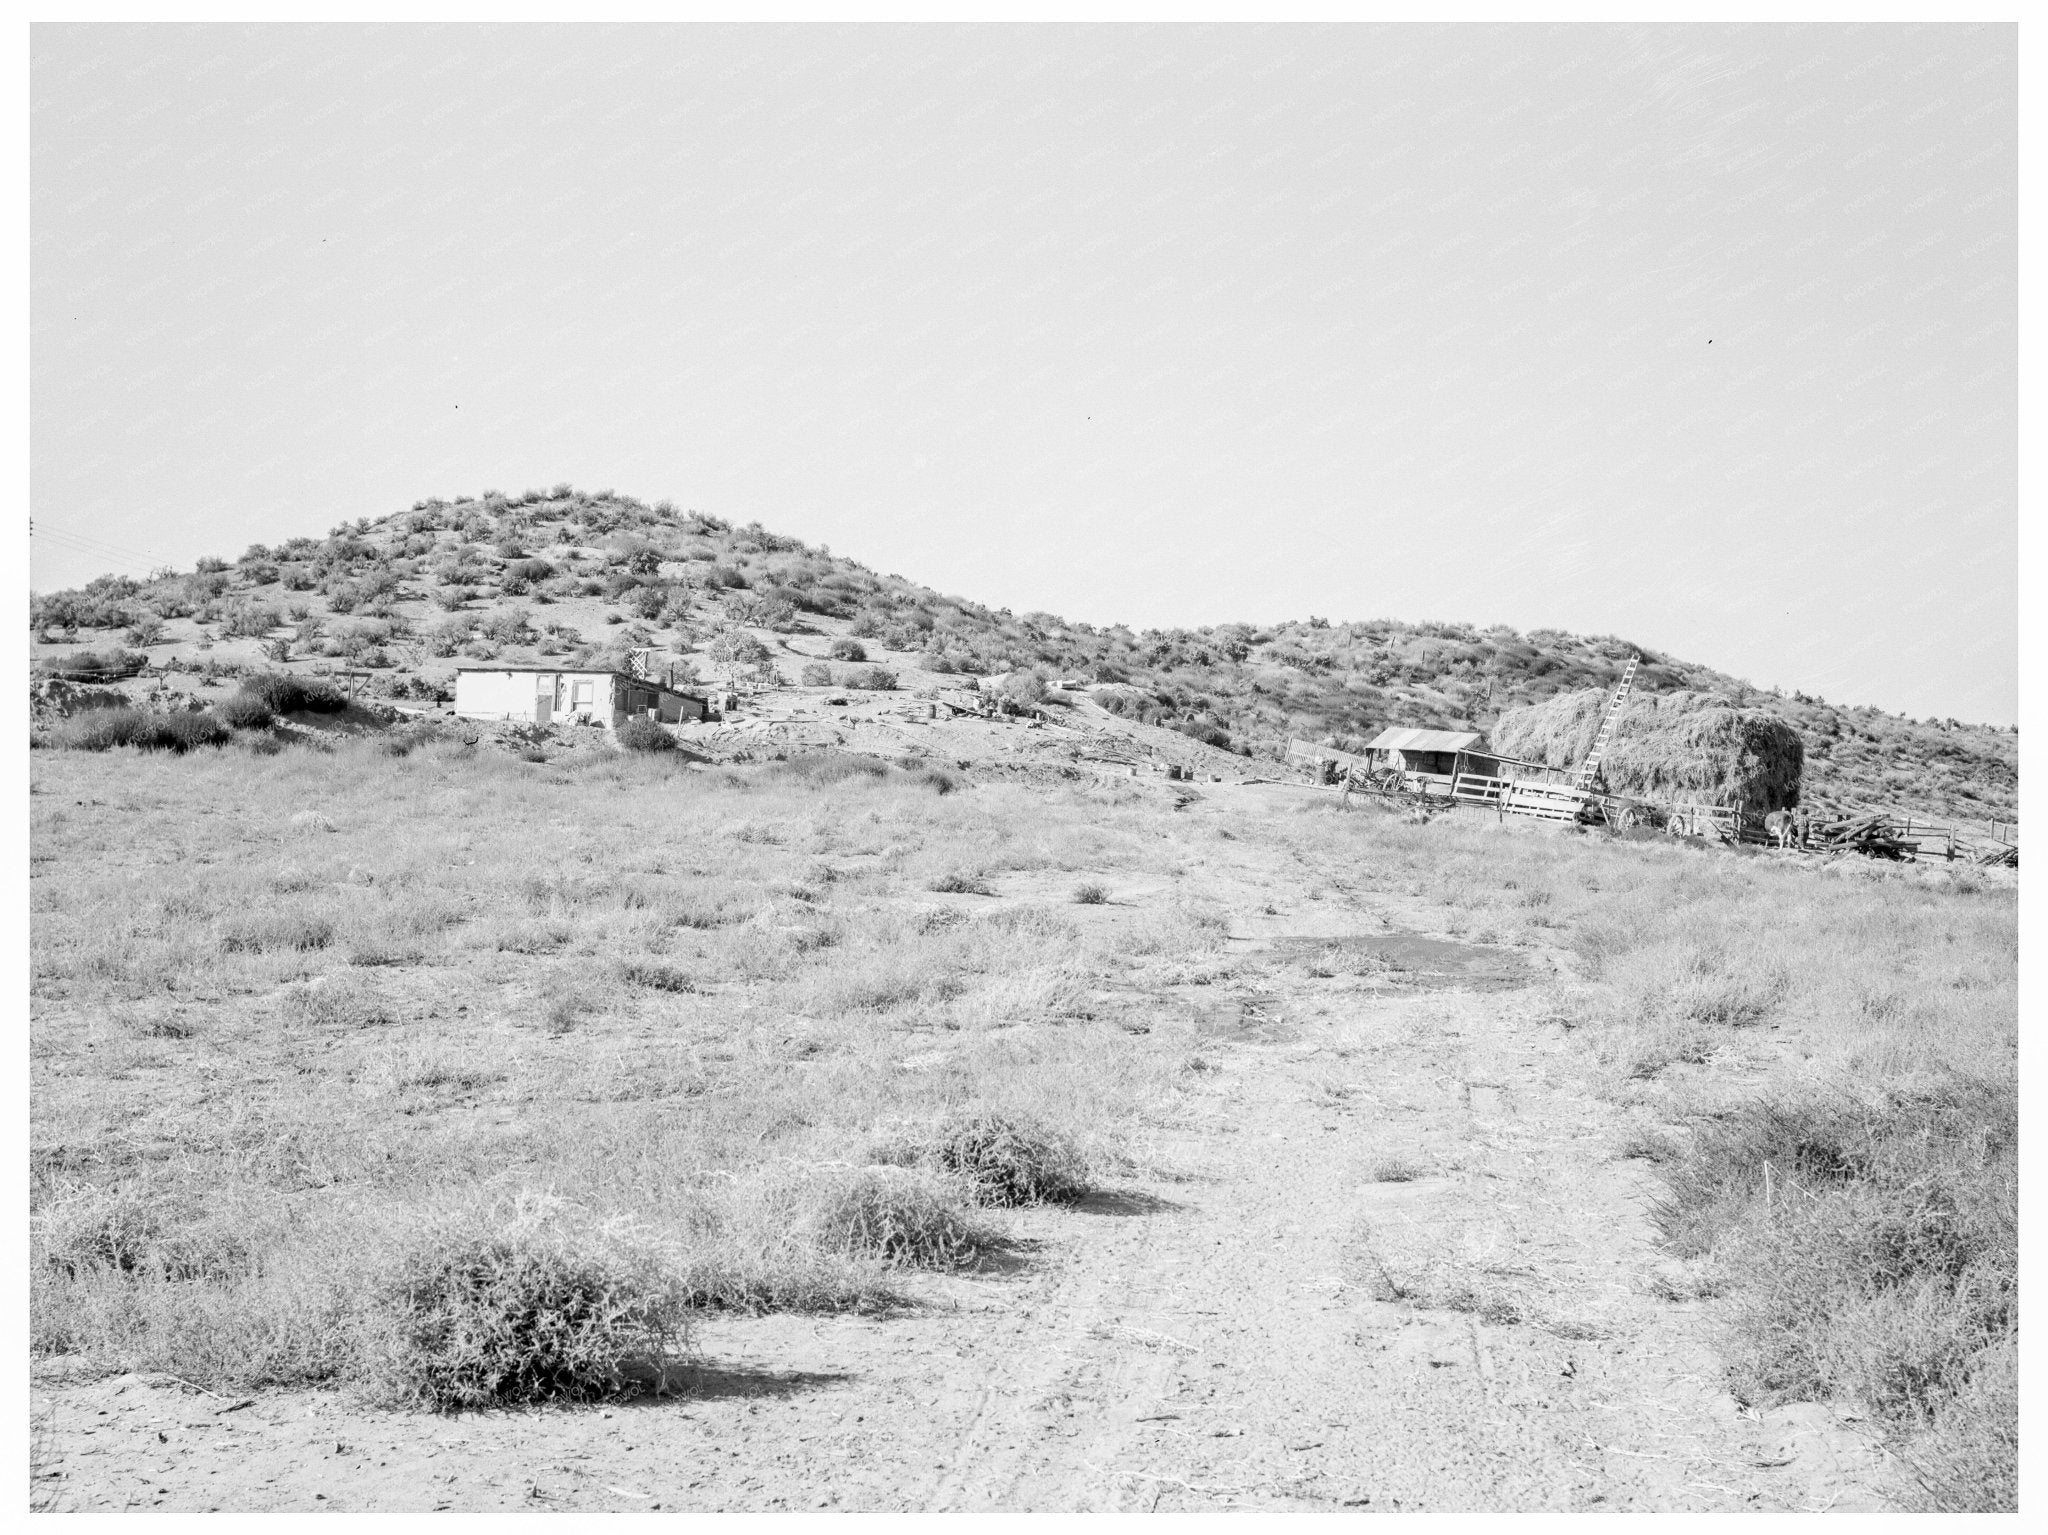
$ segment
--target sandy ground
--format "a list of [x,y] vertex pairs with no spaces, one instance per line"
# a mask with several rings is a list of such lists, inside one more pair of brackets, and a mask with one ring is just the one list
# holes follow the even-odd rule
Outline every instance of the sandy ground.
[[[59,1509],[1205,1510],[1226,1508],[1843,1510],[1881,1508],[1882,1460],[1858,1429],[1814,1404],[1750,1413],[1719,1388],[1708,1305],[1656,1298],[1647,1168],[1616,1156],[1613,1107],[1590,1096],[1563,1032],[1541,1020],[1530,989],[1560,958],[1432,942],[1426,915],[1395,898],[1360,897],[1349,910],[1272,912],[1246,899],[1229,947],[1247,962],[1221,981],[1103,999],[1114,1025],[1188,1030],[1205,1069],[1122,1175],[1078,1206],[1008,1214],[1011,1243],[978,1273],[910,1280],[916,1305],[890,1316],[723,1318],[702,1327],[696,1366],[662,1395],[601,1407],[438,1416],[367,1409],[335,1392],[224,1398],[165,1377],[83,1378],[43,1365],[33,1387],[35,1501]],[[1401,959],[1408,984],[1312,974],[1288,954],[1336,936]],[[1218,851],[1218,887],[1255,883],[1255,854]],[[1220,788],[1189,808],[1190,821],[1231,812],[1217,800],[1264,791]]]

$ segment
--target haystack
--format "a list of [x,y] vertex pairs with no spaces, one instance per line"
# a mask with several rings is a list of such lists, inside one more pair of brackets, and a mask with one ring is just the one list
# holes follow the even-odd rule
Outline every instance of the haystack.
[[[1798,806],[1804,747],[1798,733],[1779,716],[1760,710],[1739,708],[1722,695],[1681,691],[1662,695],[1632,695],[1618,721],[1602,763],[1601,776],[1609,792],[1661,802],[1739,807],[1755,814]],[[1600,690],[1580,690],[1504,712],[1488,733],[1494,749],[1507,756],[1558,768],[1575,768],[1590,751],[1609,694]]]

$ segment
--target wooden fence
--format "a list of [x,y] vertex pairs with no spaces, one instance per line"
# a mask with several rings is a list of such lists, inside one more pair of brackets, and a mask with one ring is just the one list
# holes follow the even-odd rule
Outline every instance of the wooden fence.
[[[1359,755],[1296,740],[1289,743],[1289,762],[1318,772],[1321,762],[1355,773],[1350,779],[1354,791],[1389,799],[1515,815],[1556,822],[1585,822],[1625,828],[1639,826],[1726,844],[1776,846],[1778,841],[1766,828],[1764,816],[1730,807],[1695,804],[1660,805],[1527,777],[1505,778],[1466,773],[1377,772]],[[1808,851],[1850,851],[1910,861],[1938,861],[2017,865],[2017,823],[1986,823],[1984,830],[1874,811],[1830,822],[1804,816],[1796,824],[1788,846]]]

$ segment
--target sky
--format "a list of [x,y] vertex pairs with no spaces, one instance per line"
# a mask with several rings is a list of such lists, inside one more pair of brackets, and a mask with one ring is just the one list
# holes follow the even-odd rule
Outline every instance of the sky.
[[1920,715],[2009,724],[2017,718],[2016,29],[1993,26],[719,27],[37,26],[31,36],[31,587],[43,591],[278,541],[442,496],[575,483],[765,526],[988,605],[1143,628],[1300,618],[1450,620],[1614,635],[1769,686]]

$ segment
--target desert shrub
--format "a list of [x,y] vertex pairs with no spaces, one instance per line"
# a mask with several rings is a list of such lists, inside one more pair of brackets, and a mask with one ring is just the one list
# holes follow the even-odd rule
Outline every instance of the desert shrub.
[[982,876],[971,871],[955,870],[939,874],[930,881],[927,888],[936,893],[956,893],[988,896],[995,894],[994,887]]
[[527,612],[519,608],[503,608],[495,611],[486,618],[481,627],[485,637],[501,645],[528,644],[536,637]]
[[376,695],[383,698],[437,702],[451,701],[453,695],[447,686],[420,675],[404,675],[376,681]]
[[817,1219],[818,1239],[834,1251],[878,1259],[893,1266],[944,1270],[972,1263],[989,1238],[962,1203],[960,1189],[951,1181],[917,1169],[882,1166],[863,1169],[829,1194]]
[[696,980],[690,971],[682,967],[655,961],[633,961],[626,964],[621,973],[628,983],[656,990],[680,993],[696,991]]
[[209,711],[196,713],[182,712],[157,716],[159,723],[153,745],[179,753],[201,747],[219,746],[231,739],[232,732],[214,713]]
[[936,1165],[967,1180],[981,1204],[1016,1205],[1069,1201],[1087,1191],[1087,1163],[1068,1138],[1030,1119],[975,1112],[941,1122],[930,1138],[927,1154]]
[[1047,691],[1044,677],[1034,671],[1016,671],[1003,678],[997,690],[1000,696],[1020,705],[1033,705],[1044,701]]
[[786,600],[765,594],[755,595],[734,601],[731,611],[739,621],[751,625],[782,631],[788,630],[795,620],[796,607]]
[[244,688],[217,705],[214,711],[225,724],[237,730],[252,730],[261,729],[271,724],[274,717],[270,705]]
[[742,629],[729,626],[714,636],[708,647],[709,658],[716,664],[732,667],[737,670],[754,669],[772,665],[772,653],[762,641]]
[[30,622],[32,630],[96,628],[114,627],[130,621],[130,612],[120,599],[134,594],[136,584],[125,578],[101,577],[82,591],[67,591],[44,595],[32,595],[30,601]]
[[810,687],[829,687],[833,685],[834,677],[832,669],[828,664],[818,661],[805,663],[800,672],[800,680],[802,685]]
[[618,744],[626,750],[637,752],[667,752],[676,750],[676,740],[664,727],[654,721],[643,718],[630,718],[617,727],[615,735]]
[[449,1220],[415,1235],[374,1294],[369,1351],[374,1382],[387,1399],[440,1410],[605,1397],[625,1388],[631,1366],[659,1371],[687,1345],[688,1294],[672,1266],[650,1242],[621,1225],[577,1229],[555,1214],[526,1210],[496,1222],[473,1217]]
[[833,640],[828,652],[832,659],[855,663],[865,662],[867,658],[867,650],[856,639],[843,637]]
[[1181,733],[1212,747],[1226,751],[1231,749],[1231,739],[1227,732],[1206,721],[1198,720],[1183,720],[1174,722],[1172,728]]
[[145,648],[160,643],[166,630],[163,620],[155,614],[145,610],[132,615],[124,637],[127,644]]
[[2013,1086],[1956,1078],[1870,1102],[1839,1095],[1762,1101],[1706,1128],[1658,1170],[1668,1191],[1655,1213],[1666,1240],[1680,1256],[1710,1255],[1731,1283],[1729,1371],[1737,1397],[1757,1404],[1833,1397],[1858,1403],[1903,1436],[1928,1438],[1934,1457],[1991,1457],[1990,1470],[1972,1474],[1979,1487],[2013,1486],[2014,1463],[1997,1459],[2012,1430],[1994,1382],[2018,1329],[2017,1157],[2018,1103]]
[[456,618],[450,618],[433,627],[426,636],[427,649],[431,655],[440,658],[456,655],[471,637],[472,627],[468,621]]
[[288,984],[279,991],[273,1003],[282,1019],[318,1028],[351,1029],[396,1023],[400,1014],[378,984],[359,975],[343,974]]
[[120,746],[183,752],[197,747],[219,745],[230,739],[233,732],[212,713],[159,714],[133,708],[99,709],[60,722],[49,734],[50,744],[70,749],[100,751]]
[[271,605],[239,603],[230,608],[223,622],[224,632],[230,637],[244,637],[261,638],[282,624],[283,620],[280,610]]
[[888,777],[890,769],[886,763],[869,756],[826,749],[806,752],[767,766],[762,772],[768,777],[794,777],[811,784],[834,783],[856,778],[881,779]]
[[286,715],[296,712],[335,713],[346,709],[348,701],[345,695],[328,684],[279,672],[265,672],[246,677],[241,682],[241,691],[262,702],[275,714]]
[[89,1276],[96,1270],[144,1281],[181,1282],[229,1278],[247,1269],[253,1257],[251,1232],[229,1219],[207,1219],[195,1195],[160,1186],[127,1184],[104,1188],[77,1189],[52,1200],[37,1212],[32,1231],[38,1258],[49,1270],[70,1280]]
[[866,690],[887,691],[896,689],[898,680],[894,673],[879,666],[869,666],[853,671],[848,680],[850,686]]
[[1918,1512],[2014,1512],[2018,1506],[2018,1350],[2015,1336],[1980,1353],[1967,1379],[1943,1404],[1926,1428],[1912,1439],[1899,1458],[1915,1486],[1906,1502]]
[[38,674],[82,681],[112,680],[133,675],[147,665],[147,656],[115,647],[104,651],[85,650],[47,658],[38,662],[35,669]]
[[73,685],[66,690],[58,704],[62,714],[73,715],[94,710],[134,708],[126,694],[116,688]]
[[1108,891],[1102,884],[1091,882],[1084,882],[1075,887],[1071,898],[1076,904],[1089,905],[1098,905],[1106,903],[1108,896]]
[[[842,616],[846,610],[846,598],[826,584],[787,584],[775,587],[773,594],[791,603],[793,607],[800,611],[835,617]],[[801,579],[807,583],[813,579],[807,575]]]
[[316,912],[267,907],[242,911],[224,923],[221,935],[222,948],[230,952],[293,952],[323,949],[332,944],[336,935],[336,925],[330,917]]
[[518,580],[532,586],[553,578],[557,573],[556,567],[548,560],[537,557],[516,561],[505,570],[507,580]]
[[37,1212],[31,1229],[42,1260],[69,1278],[93,1267],[103,1267],[126,1273],[148,1268],[165,1225],[164,1202],[151,1191],[137,1187],[82,1190],[52,1202]]

